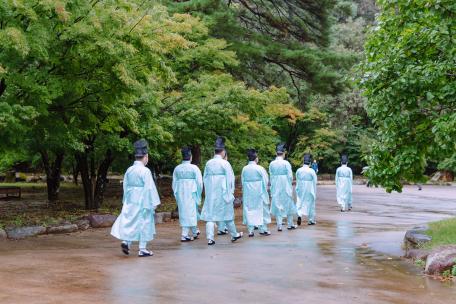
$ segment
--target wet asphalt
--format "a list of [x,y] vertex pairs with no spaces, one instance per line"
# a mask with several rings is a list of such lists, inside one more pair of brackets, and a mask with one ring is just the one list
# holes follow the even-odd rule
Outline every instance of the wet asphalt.
[[[177,221],[157,225],[156,239],[149,245],[156,255],[149,258],[137,258],[134,251],[128,257],[121,254],[118,241],[109,235],[109,229],[92,229],[67,235],[46,235],[19,241],[0,241],[0,303],[250,303],[456,303],[456,286],[451,283],[442,283],[426,276],[412,263],[401,258],[404,231],[414,226],[456,215],[456,186],[425,186],[421,192],[415,186],[407,186],[402,193],[387,194],[383,189],[354,186],[354,208],[352,212],[341,213],[336,203],[334,185],[319,185],[317,192],[317,226],[302,225],[296,230],[279,232],[270,224],[271,236],[246,237],[233,244],[227,236],[217,236],[215,246],[208,247],[204,235],[204,223],[200,223],[203,238],[189,243],[179,243],[180,229]],[[241,214],[237,210],[237,229],[246,232],[246,227],[241,225]]]

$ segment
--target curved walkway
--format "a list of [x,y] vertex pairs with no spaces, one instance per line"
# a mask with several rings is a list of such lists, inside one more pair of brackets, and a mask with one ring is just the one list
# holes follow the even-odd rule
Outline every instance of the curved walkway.
[[[158,235],[151,247],[155,252],[155,257],[140,259],[135,256],[125,257],[120,254],[119,243],[109,236],[109,229],[90,230],[69,235],[46,235],[21,241],[8,241],[0,243],[0,303],[199,303],[308,303],[452,303],[456,297],[456,286],[443,284],[425,277],[411,263],[401,259],[401,244],[405,230],[415,225],[456,215],[456,187],[425,186],[422,192],[415,187],[406,187],[402,194],[387,194],[381,189],[354,186],[354,211],[341,214],[335,202],[335,187],[322,185],[318,187],[317,226],[302,226],[295,231],[274,232],[268,237],[245,238],[232,245],[227,237],[218,237],[216,246],[208,247],[204,239],[182,245],[179,241],[179,230],[177,222],[157,225]],[[200,226],[204,235],[204,224]]]

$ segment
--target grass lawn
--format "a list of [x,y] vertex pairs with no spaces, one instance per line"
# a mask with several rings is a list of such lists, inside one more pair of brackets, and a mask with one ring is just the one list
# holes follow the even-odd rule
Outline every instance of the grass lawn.
[[429,226],[429,230],[425,233],[432,237],[432,241],[425,246],[428,248],[432,248],[441,245],[447,245],[452,244],[456,245],[456,217],[436,222],[430,223]]

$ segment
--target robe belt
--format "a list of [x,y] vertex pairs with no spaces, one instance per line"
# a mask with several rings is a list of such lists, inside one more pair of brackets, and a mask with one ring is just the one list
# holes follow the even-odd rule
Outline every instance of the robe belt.
[[286,173],[284,174],[271,174],[271,176],[285,176],[289,175]]
[[257,180],[244,180],[244,182],[256,182],[263,181],[259,179]]
[[208,174],[205,176],[225,176],[225,174]]
[[196,178],[177,178],[177,180],[196,180]]

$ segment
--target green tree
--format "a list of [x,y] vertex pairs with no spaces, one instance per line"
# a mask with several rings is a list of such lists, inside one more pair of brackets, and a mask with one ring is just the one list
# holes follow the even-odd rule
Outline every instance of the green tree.
[[[210,0],[169,1],[169,5],[173,10],[199,16],[208,24],[211,36],[224,39],[229,43],[229,49],[236,52],[240,64],[229,68],[235,77],[256,88],[263,89],[273,86],[286,88],[295,106],[305,112],[313,106],[309,104],[313,94],[337,94],[344,90],[346,83],[343,76],[355,61],[353,54],[347,52],[343,53],[331,47],[331,34],[335,11],[346,11],[346,5],[338,5],[336,1],[304,1],[284,0],[276,1],[238,0],[232,1]],[[289,152],[294,152],[300,134],[300,124],[285,124],[283,130],[277,130],[280,134],[281,140],[287,143]]]
[[[362,158],[362,152],[368,147],[364,146],[369,144],[367,139],[372,136],[370,122],[365,109],[366,99],[357,88],[352,85],[353,79],[357,78],[359,73],[355,67],[345,73],[346,84],[343,91],[333,94],[313,94],[308,97],[309,108],[306,112],[307,120],[298,133],[296,146],[291,156],[294,165],[302,165],[302,157],[305,152],[311,153],[319,162],[319,168],[321,172],[333,172],[340,162],[339,156],[344,153],[349,154],[350,164],[356,174],[360,172],[365,163]],[[374,4],[371,0],[361,1],[341,1],[337,3],[333,18],[337,19],[331,31],[331,49],[348,57],[353,57],[358,63],[363,57],[366,26],[365,16],[369,17],[368,4]]]
[[[178,34],[188,27],[179,17],[170,18],[163,7],[151,6],[144,1],[88,1],[69,0],[65,1],[4,1],[0,10],[0,68],[2,80],[1,107],[6,110],[7,115],[2,114],[1,122],[13,126],[2,133],[2,138],[8,138],[18,125],[27,126],[19,128],[27,136],[14,139],[27,145],[31,152],[40,153],[47,178],[49,201],[58,199],[60,174],[65,153],[75,154],[80,166],[86,197],[86,208],[98,208],[97,195],[103,192],[105,177],[115,151],[126,149],[127,143],[126,137],[131,133],[138,134],[138,114],[135,108],[137,102],[154,103],[146,97],[149,91],[172,80],[173,75],[165,63],[166,57],[175,49],[188,47],[188,42]],[[94,146],[98,142],[108,148],[98,152]],[[99,165],[96,155],[102,155]]]
[[143,1],[86,1],[69,0],[60,2],[34,1],[7,1],[1,12],[2,27],[0,31],[0,60],[4,90],[0,98],[0,106],[6,110],[0,117],[0,123],[11,126],[0,134],[3,139],[14,131],[22,136],[14,139],[31,153],[40,155],[47,176],[49,200],[57,200],[60,176],[65,157],[76,159],[75,170],[80,171],[85,195],[86,209],[97,209],[101,206],[108,171],[116,158],[127,159],[132,141],[141,137],[148,139],[151,146],[151,164],[158,173],[165,169],[171,169],[180,146],[185,145],[200,146],[203,156],[209,157],[215,135],[227,136],[230,152],[240,161],[234,166],[239,169],[246,149],[252,145],[267,153],[278,139],[270,122],[276,119],[274,112],[261,109],[289,104],[290,100],[286,90],[273,87],[262,91],[250,88],[229,74],[229,69],[239,64],[234,52],[227,49],[228,45],[224,40],[210,37],[208,29],[198,18],[185,14],[168,14],[165,7]]
[[455,38],[456,24],[456,2],[449,0],[440,0],[426,1],[416,0],[414,1],[378,1],[381,11],[378,20],[378,25],[371,30],[366,46],[366,59],[362,67],[364,73],[361,83],[368,98],[367,109],[376,129],[378,140],[372,147],[372,154],[366,156],[369,164],[369,176],[373,183],[386,187],[387,191],[401,190],[403,181],[422,181],[425,167],[429,160],[439,161],[454,159],[456,138],[456,42]]

